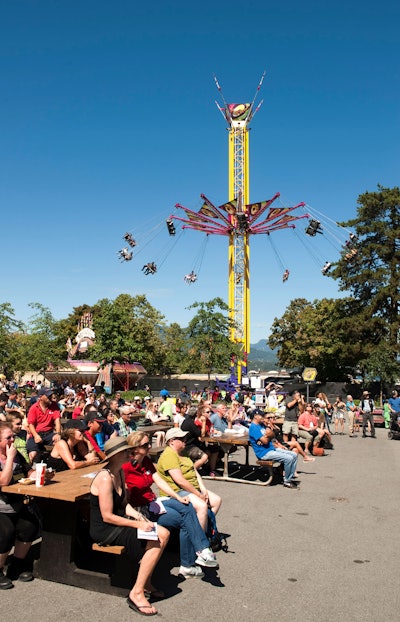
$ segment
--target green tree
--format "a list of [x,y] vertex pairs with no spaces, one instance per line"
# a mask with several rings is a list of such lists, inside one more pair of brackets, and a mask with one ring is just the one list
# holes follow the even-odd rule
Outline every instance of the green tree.
[[14,333],[23,331],[24,327],[23,323],[19,321],[15,318],[15,311],[9,302],[0,303],[0,368],[6,375],[15,372],[15,344]]
[[362,371],[363,378],[368,382],[374,382],[378,377],[380,385],[380,398],[382,404],[382,396],[384,385],[393,385],[399,377],[400,371],[400,366],[398,361],[393,359],[392,353],[386,342],[380,342],[373,350],[368,356],[368,357],[360,361],[360,367]]
[[354,370],[360,358],[363,344],[356,339],[353,346],[349,345],[350,336],[345,320],[352,306],[352,299],[326,299],[316,300],[312,303],[302,298],[292,300],[281,318],[275,318],[268,341],[269,346],[276,351],[279,363],[283,367],[315,367],[318,371],[318,379],[344,380]]
[[340,224],[353,230],[358,240],[353,244],[354,254],[349,258],[349,248],[344,249],[340,259],[330,276],[338,280],[340,289],[351,293],[359,304],[356,312],[346,318],[349,330],[359,333],[362,326],[363,340],[369,346],[365,355],[371,355],[376,347],[385,342],[393,360],[397,360],[399,349],[399,327],[400,251],[400,191],[399,187],[389,188],[378,186],[377,192],[366,192],[358,197],[358,206],[356,218]]
[[60,343],[55,334],[55,330],[56,322],[48,308],[38,303],[30,303],[29,306],[34,312],[32,316],[28,320],[26,333],[22,334],[18,334],[15,339],[16,349],[16,354],[15,367],[18,371],[23,372],[30,370],[44,373],[50,364],[54,367],[65,365],[66,353],[64,345]]
[[114,361],[127,362],[140,361],[149,373],[157,373],[162,367],[165,356],[165,349],[162,339],[162,329],[164,325],[164,316],[150,304],[144,295],[140,295],[133,297],[127,294],[121,294],[115,300],[103,299],[97,302],[93,309],[93,329],[96,335],[95,343],[90,352],[91,358],[105,363],[110,363]]
[[229,307],[218,297],[206,302],[196,302],[187,309],[199,309],[188,325],[189,360],[190,371],[207,373],[209,380],[212,372],[225,373],[229,370],[232,354],[239,355],[239,347],[231,342],[229,337],[232,321],[228,316]]
[[163,332],[163,338],[165,350],[165,361],[164,359],[165,370],[167,374],[176,373],[184,373],[188,368],[189,360],[188,362],[189,355],[187,335],[187,329],[182,328],[178,323],[173,323],[168,326],[166,326]]

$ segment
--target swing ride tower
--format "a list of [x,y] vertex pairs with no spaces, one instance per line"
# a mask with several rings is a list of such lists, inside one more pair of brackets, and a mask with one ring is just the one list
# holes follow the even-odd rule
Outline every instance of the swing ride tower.
[[250,346],[250,236],[256,234],[269,234],[274,231],[285,228],[294,228],[294,221],[303,218],[307,218],[309,214],[290,214],[306,204],[300,203],[291,207],[271,207],[273,202],[281,196],[277,192],[271,199],[255,203],[250,203],[249,179],[249,125],[252,119],[261,106],[263,101],[254,109],[255,101],[265,76],[264,71],[252,103],[228,104],[225,100],[220,86],[215,76],[215,82],[223,102],[223,107],[216,103],[228,125],[228,202],[216,207],[203,193],[201,196],[203,203],[197,213],[178,203],[175,207],[184,212],[184,217],[172,215],[168,218],[181,221],[184,229],[193,229],[208,234],[228,236],[228,296],[229,316],[231,321],[230,336],[232,343],[239,347],[239,357],[231,362],[231,376],[236,370],[236,380],[240,385],[243,375],[247,374],[247,362]]
[[250,350],[250,298],[249,275],[249,237],[246,214],[244,207],[249,204],[249,123],[251,119],[251,107],[248,103],[225,107],[224,116],[229,124],[228,145],[228,201],[236,201],[236,212],[230,215],[232,229],[229,235],[228,260],[228,304],[231,321],[230,336],[232,342],[239,345],[241,355],[237,365],[237,377],[240,384],[242,374],[247,368],[247,357]]

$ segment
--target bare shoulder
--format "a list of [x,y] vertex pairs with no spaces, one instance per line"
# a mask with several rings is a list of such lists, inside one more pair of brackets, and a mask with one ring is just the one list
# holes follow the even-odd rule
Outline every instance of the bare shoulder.
[[104,490],[112,487],[112,478],[110,473],[107,469],[103,469],[99,471],[93,480],[91,486],[91,491],[93,494],[97,494],[99,490]]

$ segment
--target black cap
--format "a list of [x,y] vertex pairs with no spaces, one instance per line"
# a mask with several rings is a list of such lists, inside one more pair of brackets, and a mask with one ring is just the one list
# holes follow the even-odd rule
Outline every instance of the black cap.
[[93,421],[96,421],[100,423],[104,423],[106,420],[100,413],[96,411],[93,411],[88,413],[85,417],[86,424]]
[[80,419],[73,419],[75,420],[70,420],[66,421],[63,425],[63,430],[72,429],[77,429],[83,431],[87,429],[87,425],[85,421]]
[[261,408],[257,408],[255,409],[248,414],[250,414],[250,418],[252,418],[256,415],[259,415],[264,416],[265,412]]
[[48,397],[49,397],[56,392],[52,389],[42,388],[42,390],[41,388],[38,394],[40,398],[42,396],[44,395]]

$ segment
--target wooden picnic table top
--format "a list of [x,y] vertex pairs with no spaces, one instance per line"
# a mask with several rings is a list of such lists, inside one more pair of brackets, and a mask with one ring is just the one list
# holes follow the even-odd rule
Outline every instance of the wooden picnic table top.
[[217,436],[208,436],[203,439],[206,442],[216,444],[227,444],[244,446],[248,446],[249,442],[249,438],[247,434],[241,434],[241,435],[234,433],[224,433]]
[[97,473],[104,465],[97,464],[78,469],[57,472],[52,480],[48,482],[42,487],[36,487],[35,483],[31,484],[27,484],[15,483],[11,485],[1,487],[1,491],[5,493],[20,494],[29,496],[73,502],[83,498],[89,493],[90,485],[93,478],[87,475]]
[[169,422],[165,422],[161,423],[155,424],[148,426],[138,426],[138,431],[144,432],[148,432],[150,434],[159,431],[166,431],[172,427],[174,426],[174,424]]

